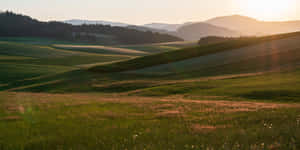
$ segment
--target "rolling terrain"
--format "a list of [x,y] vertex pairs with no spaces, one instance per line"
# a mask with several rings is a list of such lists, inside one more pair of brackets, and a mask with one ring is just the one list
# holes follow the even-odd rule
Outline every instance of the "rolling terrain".
[[[5,38],[0,44],[0,149],[28,149],[32,150],[47,149],[167,149],[298,149],[300,145],[300,85],[300,47],[298,43],[300,39],[300,33],[292,33],[259,37],[239,38],[217,43],[198,45],[194,42],[177,42],[153,44],[107,46],[99,45],[94,45],[32,39],[13,39]],[[123,53],[116,52],[124,49]]]
[[231,16],[218,17],[205,21],[205,22],[210,24],[229,29],[238,31],[244,35],[260,35],[277,34],[289,32],[293,32],[300,31],[300,21],[292,21],[272,22],[260,21],[249,17],[237,15],[236,15]]
[[199,23],[193,23],[181,26],[182,27],[178,28],[176,33],[172,35],[175,35],[182,38],[187,41],[193,41],[198,40],[204,37],[211,36],[231,37],[237,37],[241,36],[241,33],[232,29],[232,30],[226,28],[213,25],[206,23],[201,22]]
[[60,73],[80,68],[79,66],[86,64],[103,63],[128,59],[135,56],[125,55],[116,55],[93,53],[87,52],[71,51],[55,48],[51,46],[47,45],[40,45],[15,42],[2,41],[0,44],[0,59],[1,73],[0,83],[4,84],[8,83],[12,81],[28,79],[45,75],[48,75]]
[[296,32],[296,33],[283,34],[271,36],[247,38],[242,38],[240,39],[227,41],[219,43],[204,45],[193,47],[184,48],[180,50],[163,53],[130,60],[126,61],[103,66],[94,67],[90,69],[91,71],[108,72],[115,72],[128,71],[140,69],[148,67],[156,66],[164,64],[168,64],[170,63],[188,59],[203,56],[220,52],[232,51],[232,50],[257,44],[270,41],[284,39],[291,37],[298,37],[300,33]]
[[[300,31],[300,21],[298,20],[270,22],[266,21],[260,21],[254,18],[238,15],[234,15],[230,16],[223,16],[212,18],[208,20],[202,21],[190,22],[179,24],[171,24],[157,23],[147,24],[143,26],[151,28],[153,29],[157,29],[157,32],[166,33],[177,36],[185,40],[190,41],[190,40],[194,41],[206,36],[221,36],[228,37],[251,36],[262,36],[267,35],[280,34],[290,32],[295,32]],[[163,30],[165,31],[158,31]]]

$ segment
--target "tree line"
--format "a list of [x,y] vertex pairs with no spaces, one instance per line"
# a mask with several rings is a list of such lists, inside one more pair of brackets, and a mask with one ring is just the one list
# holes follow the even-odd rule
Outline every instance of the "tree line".
[[14,12],[4,12],[0,14],[0,36],[5,37],[39,37],[52,38],[60,40],[76,41],[83,42],[95,43],[104,44],[109,40],[113,40],[120,44],[136,44],[155,43],[164,42],[183,41],[180,38],[173,36],[165,34],[155,33],[148,31],[149,32],[139,31],[134,29],[130,29],[125,27],[114,27],[107,25],[87,25],[73,26],[73,25],[60,22],[53,21],[49,22],[42,22],[31,18],[31,17],[13,13]]

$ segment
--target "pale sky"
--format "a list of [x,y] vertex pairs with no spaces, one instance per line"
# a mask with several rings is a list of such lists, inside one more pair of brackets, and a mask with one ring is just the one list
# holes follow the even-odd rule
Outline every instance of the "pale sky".
[[54,20],[82,19],[95,20],[101,20],[121,22],[133,24],[142,24],[155,22],[172,23],[182,23],[190,21],[201,21],[218,16],[224,16],[236,14],[243,15],[256,18],[260,20],[270,21],[295,20],[300,20],[300,0],[0,0],[0,11],[9,10],[17,13],[21,13],[43,21]]

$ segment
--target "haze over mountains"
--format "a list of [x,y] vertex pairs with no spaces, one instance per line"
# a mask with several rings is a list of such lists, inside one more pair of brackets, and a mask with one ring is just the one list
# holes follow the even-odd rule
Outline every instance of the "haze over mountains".
[[191,41],[198,40],[203,37],[212,36],[219,36],[224,37],[222,36],[229,37],[236,37],[242,35],[237,31],[231,30],[226,28],[220,27],[206,23],[200,22],[199,23],[195,23],[187,25],[185,25],[179,28],[175,33],[176,34],[171,34],[180,37],[185,40],[187,41]]
[[140,26],[123,23],[102,21],[75,20],[64,21],[73,25],[88,24],[101,24],[115,26],[127,27],[138,30],[143,31],[148,31],[161,33],[165,33],[176,36],[188,41],[193,40],[198,40],[203,37],[210,36],[223,36],[227,37],[246,36],[258,36],[265,35],[282,33],[300,31],[300,21],[273,22],[269,22],[261,21],[249,17],[238,15],[234,15],[230,16],[225,16],[213,18],[206,21],[200,22],[189,22],[181,24],[154,23],[145,24]]
[[142,25],[149,28],[159,29],[161,30],[172,31],[170,32],[174,31],[177,31],[177,29],[185,25],[186,24],[174,24],[158,23],[152,23],[148,24]]
[[[138,26],[139,25],[132,25],[125,23],[107,21],[87,20],[83,20],[77,19],[62,21],[62,22],[67,24],[61,24],[57,22],[50,22],[50,25],[56,26],[60,26],[62,28],[68,28],[69,33],[71,27],[67,27],[68,23],[74,25],[73,29],[83,24],[88,25],[107,25],[116,28],[102,27],[98,26],[97,28],[106,28],[111,31],[112,30],[118,30],[117,28],[120,27],[131,30],[122,30],[125,32],[132,33],[130,37],[134,37],[135,34],[145,34],[132,31],[135,30],[145,32],[151,32],[155,33],[166,34],[180,38],[186,41],[196,41],[203,37],[212,36],[230,37],[249,36],[258,36],[274,34],[293,32],[300,31],[300,21],[273,22],[269,22],[261,21],[249,17],[237,15],[232,16],[226,16],[213,18],[206,21],[200,22],[189,22],[181,24],[154,23],[147,24]],[[2,21],[8,26],[5,27],[9,27],[15,26],[18,24],[13,24],[9,25],[9,22]],[[62,36],[67,36],[66,30],[62,30],[60,34],[64,34]],[[155,35],[150,33],[146,33],[153,38]],[[35,24],[43,24],[35,20]],[[53,34],[56,32],[49,31],[49,34]],[[171,41],[177,38],[170,37]],[[31,19],[24,19],[23,22],[30,20]],[[22,24],[22,18],[19,23]],[[40,31],[46,31],[44,29]],[[100,37],[103,37],[102,33]],[[153,40],[150,40],[151,43]],[[116,37],[120,37],[119,35]],[[136,39],[133,41],[137,41]]]
[[227,16],[214,18],[204,22],[218,26],[241,32],[244,35],[259,35],[274,34],[290,32],[300,31],[300,21],[295,21],[275,22],[271,22],[259,21],[253,18],[237,15],[233,15],[235,16]]

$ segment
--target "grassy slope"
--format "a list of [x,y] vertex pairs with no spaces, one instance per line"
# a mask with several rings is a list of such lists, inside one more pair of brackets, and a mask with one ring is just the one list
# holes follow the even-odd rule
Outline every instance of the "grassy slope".
[[[65,41],[60,41],[51,39],[43,38],[42,38],[22,37],[0,37],[0,41],[5,42],[14,42],[27,44],[38,45],[44,45],[56,48],[53,45],[61,44],[66,45],[87,45],[87,46],[91,45],[98,46],[95,44],[81,43],[75,42],[77,43]],[[134,45],[128,45],[118,46],[114,45],[114,47],[126,48],[145,52],[150,53],[158,53],[165,52],[178,49],[179,48],[190,46],[183,42],[177,42],[175,43],[170,43],[154,44]],[[95,53],[104,54],[111,54],[112,52],[101,49],[75,49],[69,48],[65,50],[79,51]],[[196,42],[192,44],[196,46]],[[117,53],[112,53],[115,54],[119,54]],[[62,48],[61,48],[59,49],[64,49]]]
[[218,80],[208,79],[208,81],[194,80],[178,83],[167,84],[163,85],[163,83],[158,86],[147,88],[131,93],[135,95],[152,96],[166,96],[178,94],[196,98],[197,99],[201,99],[204,97],[216,96],[220,96],[219,99],[234,100],[250,100],[266,101],[295,102],[299,102],[300,92],[300,71],[299,69],[296,71],[284,71],[280,73],[268,73],[263,75],[259,75],[250,77],[240,77],[229,79]]
[[50,47],[46,45],[36,45],[12,42],[6,42],[0,41],[0,67],[1,65],[0,74],[0,84],[6,84],[20,80],[28,79],[41,76],[48,75],[52,75],[69,71],[78,68],[77,65],[89,64],[109,62],[122,60],[130,58],[129,56],[117,55],[104,55],[91,53],[87,53],[67,51]]
[[11,82],[15,82],[15,81],[27,79],[36,77],[41,76],[47,75],[60,73],[72,70],[75,68],[63,66],[43,65],[26,64],[6,63],[0,63],[0,87],[1,89],[1,84],[6,84]]
[[183,101],[179,101],[172,99],[155,99],[145,98],[141,99],[134,97],[106,97],[102,95],[94,94],[70,94],[62,95],[19,93],[0,93],[0,148],[4,150],[9,149],[19,150],[24,149],[36,150],[45,149],[72,149],[76,150],[83,149],[152,149],[160,150],[171,149],[253,149],[296,149],[299,147],[300,133],[299,119],[300,110],[298,105],[289,105],[281,107],[277,104],[266,104],[231,102],[212,102]]
[[145,68],[138,70],[131,71],[131,73],[152,74],[177,74],[189,72],[199,72],[199,74],[206,72],[211,68],[219,68],[225,65],[230,66],[238,63],[247,61],[252,63],[247,64],[243,63],[244,67],[249,69],[249,71],[256,71],[250,69],[251,65],[258,67],[262,64],[265,68],[265,70],[272,69],[272,67],[276,67],[290,63],[299,61],[300,57],[300,47],[299,43],[300,39],[300,35],[296,37],[293,37],[279,40],[275,40],[268,42],[266,42],[253,46],[246,47],[229,51],[221,52],[209,55],[202,56],[198,57],[175,62],[151,67]]
[[0,37],[0,41],[7,42],[14,42],[27,44],[38,45],[44,45],[61,44],[84,44],[82,43],[77,43],[66,41],[56,40],[47,38],[43,38],[27,37]]
[[179,47],[175,47],[160,45],[155,45],[151,44],[153,45],[133,45],[123,46],[119,46],[122,48],[126,48],[138,50],[146,52],[153,54],[157,53],[161,53],[171,51],[179,49],[177,48]]
[[252,45],[257,44],[263,42],[274,40],[288,38],[288,37],[299,36],[300,33],[291,33],[287,34],[284,34],[264,37],[256,38],[247,38],[239,40],[234,40],[220,43],[195,47],[174,51],[158,54],[147,56],[126,61],[107,65],[93,67],[89,70],[91,71],[98,72],[117,72],[134,70],[158,65],[170,63],[187,59],[202,56],[219,52],[229,51],[235,49]]
[[[39,93],[18,93],[0,92],[0,149],[29,150],[52,149],[163,149],[292,149],[298,149],[300,145],[300,106],[292,102],[299,102],[300,94],[300,70],[293,67],[290,71],[287,65],[286,71],[243,77],[213,77],[217,75],[221,76],[225,74],[264,70],[267,66],[286,64],[299,62],[297,50],[287,54],[280,53],[281,58],[274,62],[259,57],[221,66],[208,68],[201,72],[186,72],[172,76],[145,76],[121,73],[102,74],[79,70],[70,71],[72,65],[79,63],[81,59],[75,58],[80,56],[72,56],[53,58],[43,57],[42,62],[37,61],[35,65],[23,62],[38,58],[25,57],[21,55],[15,56],[0,55],[0,67],[6,68],[0,71],[0,79],[9,83],[0,84],[0,91],[7,90],[34,92],[48,92],[47,94]],[[50,60],[55,60],[61,65],[65,62],[65,66],[49,66]],[[24,75],[24,77],[9,79],[11,75]],[[74,57],[74,64],[69,64],[69,57]],[[276,103],[259,103],[250,101],[264,101]],[[272,55],[268,58],[279,58]],[[65,93],[63,94],[48,94],[50,93]],[[278,102],[290,104],[275,104]],[[82,60],[89,57],[82,56]],[[131,94],[135,97],[127,97]],[[231,100],[225,102],[219,100]]]
[[148,52],[145,52],[133,49],[123,48],[113,47],[97,45],[53,45],[52,47],[66,50],[75,51],[84,52],[100,54],[109,54],[122,55],[139,56],[144,56],[148,54]]
[[[200,77],[192,79],[183,78],[171,80],[160,78],[154,78],[134,76],[125,77],[124,74],[95,75],[95,74],[83,72],[72,73],[72,75],[67,75],[59,77],[53,77],[51,80],[63,79],[59,83],[34,86],[34,87],[20,89],[19,91],[44,92],[57,93],[74,93],[95,92],[111,94],[114,93],[122,93],[126,95],[153,96],[157,96],[184,95],[188,97],[199,97],[200,100],[202,97],[219,96],[223,100],[264,101],[291,102],[299,102],[300,92],[300,87],[298,86],[300,82],[300,76],[299,69],[293,70],[261,74],[262,73],[254,74],[239,74],[227,76],[220,75],[218,76]],[[45,80],[35,81],[26,84],[46,83],[50,80]],[[10,87],[22,87],[24,82],[19,82]]]

